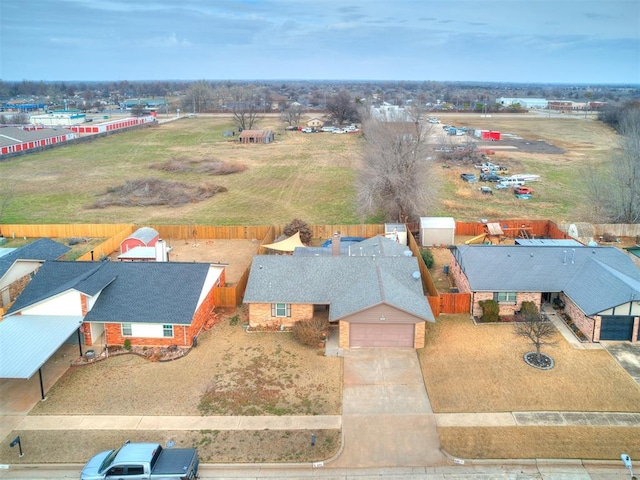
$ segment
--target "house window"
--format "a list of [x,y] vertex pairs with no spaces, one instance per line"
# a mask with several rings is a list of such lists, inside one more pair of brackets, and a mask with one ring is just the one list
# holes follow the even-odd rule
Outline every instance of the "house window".
[[515,304],[516,302],[516,292],[497,292],[495,293],[494,294],[494,300],[495,300],[500,303],[511,303]]
[[122,323],[121,326],[122,335],[123,337],[128,336],[132,336],[132,330],[131,323]]
[[167,337],[172,338],[173,336],[173,325],[169,324],[170,325],[163,325],[163,337]]
[[290,304],[280,303],[275,303],[277,304],[272,304],[271,309],[272,310],[271,315],[274,317],[291,317],[291,313]]

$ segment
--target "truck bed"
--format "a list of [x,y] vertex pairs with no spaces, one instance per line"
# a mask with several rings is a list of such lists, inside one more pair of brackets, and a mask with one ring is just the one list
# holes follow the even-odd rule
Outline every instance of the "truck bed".
[[186,474],[187,470],[193,462],[197,452],[191,448],[170,448],[168,449],[163,449],[154,466],[152,471],[152,475],[172,474],[178,474],[182,473]]

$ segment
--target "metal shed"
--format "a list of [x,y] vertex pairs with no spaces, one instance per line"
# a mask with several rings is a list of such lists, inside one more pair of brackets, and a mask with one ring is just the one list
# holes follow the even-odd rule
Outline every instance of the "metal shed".
[[120,250],[122,254],[136,247],[144,247],[148,246],[150,247],[155,245],[159,238],[159,233],[154,229],[150,227],[142,227],[137,230],[131,235],[122,241],[120,245]]
[[420,232],[421,244],[423,247],[434,246],[446,246],[454,244],[455,230],[455,221],[453,217],[420,217]]

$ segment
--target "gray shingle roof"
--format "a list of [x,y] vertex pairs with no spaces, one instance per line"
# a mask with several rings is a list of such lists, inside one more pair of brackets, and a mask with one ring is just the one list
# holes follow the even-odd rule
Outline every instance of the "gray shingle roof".
[[330,304],[330,319],[334,320],[384,302],[424,320],[435,321],[422,289],[421,281],[413,276],[418,270],[417,258],[402,256],[386,257],[362,256],[335,256],[305,257],[267,255],[254,257],[244,298],[244,303],[297,303]]
[[84,321],[99,322],[162,323],[169,324],[191,324],[206,279],[211,265],[202,263],[151,262],[46,262],[14,304],[9,313],[12,313],[64,291],[74,289],[92,296],[99,294],[93,306],[86,316]]
[[459,245],[452,251],[468,280],[472,291],[561,292],[565,292],[588,316],[627,302],[632,298],[640,298],[640,271],[626,254],[614,247],[522,246],[474,245]]
[[47,238],[42,238],[18,248],[7,255],[0,257],[0,279],[17,260],[35,260],[42,261],[59,259],[70,250],[70,247],[61,244]]

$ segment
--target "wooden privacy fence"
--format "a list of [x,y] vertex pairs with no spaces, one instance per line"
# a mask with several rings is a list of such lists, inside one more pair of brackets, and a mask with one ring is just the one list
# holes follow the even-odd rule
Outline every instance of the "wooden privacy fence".
[[408,245],[413,254],[418,260],[418,264],[423,284],[423,290],[430,296],[438,297],[438,293],[437,289],[429,271],[421,256],[420,249],[412,233],[411,232],[407,232]]
[[14,236],[18,237],[39,238],[63,238],[80,237],[109,238],[114,236],[127,229],[133,230],[134,226],[130,224],[53,224],[35,225],[13,224],[0,224],[0,233],[7,238]]
[[458,313],[469,313],[471,310],[471,293],[441,293],[439,296],[440,306],[439,304],[440,313],[449,313],[453,314]]
[[158,231],[161,238],[168,240],[209,239],[246,239],[250,240],[259,239],[263,239],[273,227],[271,226],[214,226],[192,225],[152,225],[151,227]]
[[93,248],[93,250],[86,253],[78,258],[77,261],[92,261],[101,259],[108,256],[119,248],[122,241],[131,235],[135,228],[131,225],[120,232],[109,238],[104,242]]
[[[492,220],[487,223],[498,223],[502,228],[507,237],[517,237],[521,231],[525,230],[531,238],[542,238],[565,239],[572,238],[560,230],[554,222],[547,220],[522,220],[516,219],[514,220]],[[476,236],[486,232],[486,224],[481,222],[456,222],[456,227],[455,234],[462,236]]]

